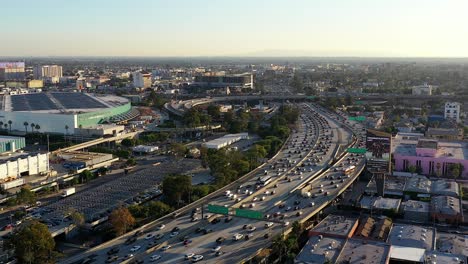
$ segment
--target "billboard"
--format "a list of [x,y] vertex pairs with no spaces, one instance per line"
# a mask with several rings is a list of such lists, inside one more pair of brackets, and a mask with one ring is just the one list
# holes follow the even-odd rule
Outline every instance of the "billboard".
[[24,68],[25,66],[25,62],[0,62],[0,68]]
[[366,153],[366,157],[368,160],[383,161],[390,161],[391,145],[391,135],[386,133],[374,130],[367,130],[366,149],[367,149]]

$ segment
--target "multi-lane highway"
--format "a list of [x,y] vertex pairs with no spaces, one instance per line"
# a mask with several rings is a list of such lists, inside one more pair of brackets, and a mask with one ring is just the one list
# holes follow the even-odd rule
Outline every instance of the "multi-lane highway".
[[[210,204],[232,208],[245,208],[262,212],[265,217],[262,221],[231,216],[214,215],[208,212],[206,206],[183,212],[175,218],[168,218],[161,222],[155,223],[138,234],[128,234],[90,250],[83,255],[67,259],[62,263],[80,263],[85,260],[97,263],[139,262],[176,263],[199,260],[205,263],[236,263],[252,256],[259,249],[269,245],[271,236],[288,230],[294,221],[303,220],[318,212],[325,206],[333,201],[355,178],[363,167],[364,159],[360,156],[337,152],[339,146],[358,145],[363,143],[358,126],[352,135],[351,130],[343,127],[343,117],[309,104],[301,104],[302,113],[297,128],[292,134],[282,151],[261,170],[245,181],[209,200]],[[356,166],[345,173],[343,168],[350,168]],[[336,163],[335,157],[340,158]]]

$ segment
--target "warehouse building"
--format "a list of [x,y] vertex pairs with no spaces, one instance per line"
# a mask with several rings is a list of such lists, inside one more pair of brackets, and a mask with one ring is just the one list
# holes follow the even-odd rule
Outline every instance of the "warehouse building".
[[12,153],[8,155],[0,156],[0,182],[7,182],[13,180],[22,176],[31,175],[35,175],[43,173],[47,173],[49,168],[49,163],[48,154],[44,153]]
[[222,148],[230,145],[244,139],[248,139],[249,137],[248,133],[240,133],[236,134],[228,134],[220,138],[219,138],[206,142],[205,145],[208,149],[220,149]]
[[25,138],[21,137],[20,137],[0,136],[0,154],[8,152],[14,152],[18,149],[21,149],[25,147]]

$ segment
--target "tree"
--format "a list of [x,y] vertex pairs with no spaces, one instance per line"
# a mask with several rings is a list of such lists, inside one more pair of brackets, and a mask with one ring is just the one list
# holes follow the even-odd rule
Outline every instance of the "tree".
[[38,130],[42,129],[41,128],[39,124],[37,124],[36,123],[35,128],[38,133]]
[[85,222],[85,218],[83,214],[77,211],[76,209],[72,208],[68,211],[68,213],[70,218],[73,224],[79,228],[82,228]]
[[147,205],[148,209],[148,216],[151,218],[156,219],[161,217],[171,212],[172,210],[172,208],[168,205],[160,201],[152,201]]
[[292,81],[291,81],[290,85],[294,90],[295,93],[303,93],[304,91],[304,87],[302,79],[302,77],[301,77],[296,73],[293,77]]
[[[4,122],[2,121],[0,121],[0,129],[2,129],[4,124]],[[465,134],[466,134],[466,133],[465,132]]]
[[36,124],[32,123],[30,124],[32,133],[34,132],[35,125]]
[[187,151],[187,147],[183,144],[179,143],[172,143],[170,147],[171,150],[173,154],[176,158],[180,158],[184,157]]
[[11,128],[13,121],[11,120],[8,121],[9,128],[9,132],[11,132]]
[[26,135],[28,131],[27,131],[29,123],[28,122],[24,122],[23,124],[25,127],[25,129]]
[[282,263],[284,257],[287,253],[287,246],[286,242],[283,238],[282,234],[278,235],[277,235],[273,238],[272,245],[272,249],[276,256],[278,257],[279,263]]
[[411,165],[408,167],[408,172],[412,173],[413,175],[415,173],[417,169],[416,168],[415,166]]
[[[68,125],[65,125],[66,135],[68,135],[68,131],[69,127]],[[66,137],[65,140],[66,142]]]
[[34,205],[36,202],[36,194],[29,189],[31,188],[27,186],[20,188],[20,192],[18,192],[16,197],[17,201],[19,204],[23,204]]
[[133,158],[129,158],[126,162],[127,165],[130,166],[135,166],[136,164],[136,160]]
[[219,118],[220,114],[220,108],[219,106],[214,104],[210,104],[209,106],[208,104],[207,111],[208,115],[209,115],[214,119],[215,119]]
[[133,140],[129,138],[126,138],[122,140],[121,143],[124,146],[129,147],[134,146],[134,140]]
[[50,233],[47,226],[37,221],[33,220],[33,221],[25,223],[19,227],[19,231],[13,234],[10,241],[15,249],[15,255],[19,261],[19,263],[55,263],[55,253],[54,255],[55,242]]
[[87,182],[90,181],[94,177],[93,173],[88,170],[83,170],[85,171],[82,171],[79,175],[81,183]]
[[124,207],[121,207],[114,210],[113,210],[109,216],[109,221],[113,228],[117,236],[119,236],[127,232],[135,223],[135,219],[131,214],[128,209]]
[[172,206],[179,206],[183,201],[189,202],[192,188],[192,180],[190,176],[184,175],[169,175],[164,178],[162,184],[162,188],[165,202]]

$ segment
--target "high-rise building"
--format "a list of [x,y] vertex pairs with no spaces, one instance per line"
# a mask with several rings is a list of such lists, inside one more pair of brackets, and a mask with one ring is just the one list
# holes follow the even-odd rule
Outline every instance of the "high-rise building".
[[152,83],[152,74],[148,72],[144,71],[138,71],[133,73],[133,83],[134,87],[143,88],[147,88],[151,87]]
[[56,65],[45,65],[41,66],[35,66],[34,69],[34,78],[36,79],[40,79],[49,81],[53,83],[54,83],[58,82],[63,75],[62,72],[62,66]]
[[460,103],[456,102],[446,102],[445,104],[445,108],[444,115],[445,119],[450,119],[458,123],[460,122]]
[[25,78],[25,63],[23,62],[0,62],[0,81],[15,80],[24,80]]

